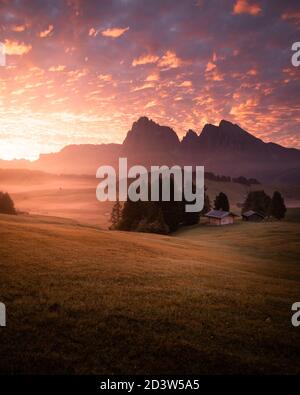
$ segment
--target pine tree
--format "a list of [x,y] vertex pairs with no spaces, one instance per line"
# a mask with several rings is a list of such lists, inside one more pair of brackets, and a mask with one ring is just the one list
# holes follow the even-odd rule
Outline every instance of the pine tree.
[[229,211],[230,209],[229,201],[227,196],[225,193],[221,192],[216,197],[216,198],[214,202],[214,209],[217,210]]
[[285,217],[286,209],[286,208],[283,197],[282,196],[278,191],[275,191],[272,198],[270,206],[270,215],[275,218],[279,220]]
[[10,214],[15,215],[16,213],[15,206],[14,208],[14,203],[9,194],[7,193],[0,192],[0,213],[5,214]]
[[147,202],[138,201],[134,202],[129,199],[124,203],[124,204],[121,215],[120,221],[118,224],[118,228],[119,230],[130,231],[135,231],[138,225],[142,218],[144,218],[145,210],[145,206]]
[[160,234],[168,234],[170,230],[165,222],[161,207],[160,208],[159,202],[143,202],[145,208],[144,217],[140,221],[135,230],[139,232],[155,233]]
[[113,230],[117,229],[120,223],[122,216],[122,206],[119,200],[117,199],[112,209],[110,221],[111,222],[111,226],[110,229]]
[[270,196],[269,196],[262,190],[260,191],[253,191],[249,192],[245,201],[243,205],[242,212],[243,213],[250,210],[266,215],[270,212],[269,211],[271,200]]

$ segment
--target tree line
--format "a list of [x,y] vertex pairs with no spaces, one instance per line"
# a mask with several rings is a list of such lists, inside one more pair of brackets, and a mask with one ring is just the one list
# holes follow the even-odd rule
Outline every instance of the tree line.
[[219,182],[232,182],[237,183],[248,186],[254,185],[258,185],[261,183],[255,178],[247,178],[243,176],[237,177],[233,177],[221,175],[217,175],[212,172],[205,172],[205,179],[208,180]]
[[242,212],[243,213],[247,211],[252,210],[262,214],[266,217],[271,217],[280,220],[284,218],[287,210],[285,204],[284,199],[278,190],[274,192],[272,198],[268,195],[262,190],[259,191],[255,191],[249,192],[245,201],[243,205]]
[[[208,213],[212,208],[216,210],[230,211],[230,205],[228,197],[224,192],[220,192],[216,197],[212,205],[206,189],[204,195],[204,208],[199,212],[189,213],[185,212],[185,201],[174,201],[171,195],[171,200],[167,202],[160,200],[156,202],[146,201],[140,201],[134,202],[129,200],[123,203],[117,200],[112,208],[111,217],[111,230],[134,231],[151,233],[168,234],[174,232],[183,226],[188,226],[198,224],[201,217]],[[242,208],[242,213],[252,210],[270,218],[274,218],[278,220],[284,218],[286,212],[286,208],[283,197],[277,190],[272,197],[268,196],[264,191],[253,191],[248,193]]]

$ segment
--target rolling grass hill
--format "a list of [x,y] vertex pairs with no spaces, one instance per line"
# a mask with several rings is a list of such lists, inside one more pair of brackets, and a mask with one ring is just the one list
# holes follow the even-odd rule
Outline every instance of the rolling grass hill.
[[299,356],[300,352],[299,329],[291,326],[291,305],[299,300],[300,278],[299,254],[300,240],[299,211],[291,210],[286,221],[255,224],[241,223],[224,228],[197,226],[170,236],[102,231],[95,226],[53,217],[0,215],[0,301],[5,303],[7,308],[7,327],[0,327],[0,373],[68,373],[91,374],[178,373],[182,374],[233,373],[300,373]]

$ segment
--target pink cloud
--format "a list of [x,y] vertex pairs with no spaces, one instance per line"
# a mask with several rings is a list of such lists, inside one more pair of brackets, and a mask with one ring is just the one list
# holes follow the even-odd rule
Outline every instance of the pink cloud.
[[106,37],[117,38],[121,36],[130,29],[128,28],[130,27],[125,27],[127,28],[109,28],[101,32],[102,35]]
[[262,10],[260,6],[258,4],[254,3],[249,3],[249,1],[247,0],[237,0],[236,4],[234,5],[233,14],[249,14],[254,16],[260,14]]

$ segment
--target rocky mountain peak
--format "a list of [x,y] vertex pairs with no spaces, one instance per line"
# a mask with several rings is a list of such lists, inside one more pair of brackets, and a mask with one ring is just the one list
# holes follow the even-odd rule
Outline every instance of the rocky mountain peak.
[[180,142],[177,135],[173,129],[166,126],[162,126],[157,123],[146,117],[142,117],[138,119],[138,121],[134,122],[130,131],[128,132],[123,144],[124,150],[139,150],[141,149],[149,151],[172,151],[178,149]]

